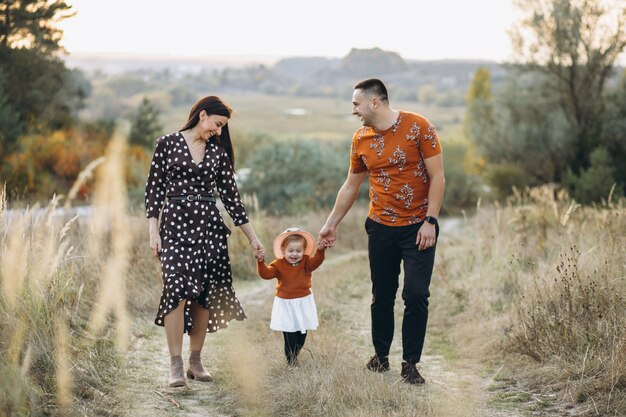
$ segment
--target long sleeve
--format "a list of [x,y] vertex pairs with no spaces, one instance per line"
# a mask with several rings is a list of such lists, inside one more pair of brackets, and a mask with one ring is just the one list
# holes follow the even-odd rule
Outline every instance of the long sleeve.
[[145,196],[146,218],[158,218],[165,202],[167,178],[167,167],[166,169],[168,149],[165,136],[157,140],[145,189]]
[[215,183],[222,202],[226,210],[232,219],[236,227],[249,222],[245,209],[242,203],[234,177],[231,164],[225,151],[220,147],[222,150],[220,157],[220,165],[217,171],[217,179]]
[[309,271],[313,271],[319,267],[323,262],[325,258],[325,250],[323,250],[317,249],[313,257],[309,257],[306,262],[307,270]]
[[271,264],[269,266],[264,262],[257,262],[257,271],[260,277],[267,280],[278,277],[278,271],[276,267]]

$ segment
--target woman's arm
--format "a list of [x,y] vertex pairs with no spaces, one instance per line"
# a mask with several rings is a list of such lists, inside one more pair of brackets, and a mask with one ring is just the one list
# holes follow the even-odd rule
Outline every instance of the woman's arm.
[[239,226],[240,229],[244,234],[248,240],[249,243],[254,252],[255,257],[259,261],[264,261],[265,257],[264,248],[260,240],[259,240],[250,223],[249,222]]
[[149,237],[150,247],[154,256],[159,259],[159,254],[161,250],[162,244],[158,228],[158,221],[155,217],[148,218],[149,224]]

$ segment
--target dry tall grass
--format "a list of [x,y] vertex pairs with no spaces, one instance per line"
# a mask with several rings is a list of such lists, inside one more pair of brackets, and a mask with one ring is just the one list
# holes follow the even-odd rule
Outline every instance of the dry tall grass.
[[595,207],[580,207],[563,192],[556,192],[552,186],[519,192],[502,207],[482,209],[467,222],[463,230],[439,251],[438,273],[446,302],[451,308],[439,305],[440,309],[453,313],[449,320],[455,342],[465,347],[465,354],[488,357],[504,348],[507,362],[517,364],[508,368],[508,375],[527,389],[542,394],[556,394],[557,400],[575,405],[581,413],[596,415],[626,415],[626,272],[626,209],[624,201],[614,202],[609,201]]
[[[57,208],[58,199],[54,198],[44,211],[35,208],[18,211],[6,210],[6,193],[1,194],[0,228],[1,268],[0,317],[0,354],[7,359],[0,366],[0,416],[74,415],[85,409],[91,414],[98,410],[97,405],[110,389],[121,360],[117,352],[127,346],[130,321],[126,308],[126,292],[124,284],[134,230],[129,225],[121,167],[125,142],[116,137],[108,148],[105,162],[97,172],[97,188],[91,217],[79,225],[76,216],[68,220]],[[108,311],[114,311],[117,325],[109,324]],[[118,330],[116,339],[107,335],[114,327]]]

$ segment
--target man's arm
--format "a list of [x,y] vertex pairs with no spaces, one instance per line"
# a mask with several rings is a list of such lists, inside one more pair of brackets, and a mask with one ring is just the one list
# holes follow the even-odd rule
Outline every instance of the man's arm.
[[367,175],[367,170],[360,173],[349,173],[344,183],[338,192],[335,204],[325,224],[320,231],[318,239],[327,242],[328,247],[334,246],[336,241],[336,228],[357,199],[360,186]]
[[[424,160],[425,164],[430,180],[430,184],[428,196],[428,205],[427,216],[438,217],[443,200],[445,185],[445,180],[442,153]],[[425,221],[418,231],[416,239],[416,244],[419,250],[423,250],[431,247],[436,244],[436,231],[435,226]]]

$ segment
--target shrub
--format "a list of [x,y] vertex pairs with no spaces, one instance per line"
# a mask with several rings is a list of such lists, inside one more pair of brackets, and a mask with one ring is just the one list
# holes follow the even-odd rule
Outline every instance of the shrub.
[[445,144],[444,155],[444,164],[446,181],[445,198],[445,206],[446,210],[464,208],[475,205],[480,193],[480,182],[478,177],[467,172],[466,165],[466,161],[468,153],[468,145],[464,143],[457,143]]
[[[590,158],[591,162],[590,167],[586,170],[582,170],[579,175],[575,175],[571,170],[567,171],[564,177],[564,182],[568,185],[577,201],[583,204],[595,202],[599,202],[608,196],[613,186],[616,182],[614,172],[613,164],[610,156],[607,150],[603,148],[597,148],[591,154]],[[615,188],[616,198],[622,195],[622,186]]]
[[491,187],[493,195],[496,199],[501,199],[513,194],[513,188],[522,189],[529,184],[529,178],[528,176],[522,167],[516,164],[495,164],[487,167],[484,174],[484,178],[487,184]]
[[338,191],[345,179],[348,167],[348,145],[338,146],[314,140],[292,140],[278,143],[271,143],[260,148],[248,161],[248,166],[252,170],[241,186],[242,193],[256,194],[261,208],[272,214],[302,213],[314,209],[331,207]]

